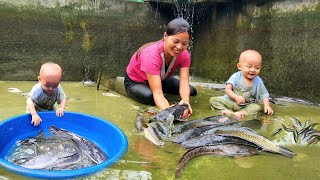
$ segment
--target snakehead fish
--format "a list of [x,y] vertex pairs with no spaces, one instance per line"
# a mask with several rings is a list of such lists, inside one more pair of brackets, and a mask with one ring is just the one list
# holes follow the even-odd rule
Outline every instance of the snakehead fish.
[[136,127],[138,131],[138,132],[142,132],[144,127],[145,128],[146,128],[148,123],[149,123],[153,120],[154,122],[155,116],[160,112],[157,109],[150,107],[144,110],[139,110],[137,111],[136,120]]
[[154,132],[160,140],[166,140],[168,139],[170,135],[170,131],[168,127],[162,122],[161,121],[158,121],[150,123],[149,122],[148,126],[152,127],[154,131]]
[[240,121],[235,118],[234,118],[226,116],[209,116],[209,117],[193,120],[192,120],[176,125],[172,131],[172,133],[180,133],[182,132],[196,127],[210,125],[224,124],[228,124]]
[[163,146],[164,144],[165,143],[161,140],[160,139],[160,138],[158,134],[155,133],[157,133],[154,129],[153,127],[149,126],[148,127],[143,129],[143,132],[146,139],[147,139],[154,144],[158,146]]
[[175,143],[182,143],[182,142],[192,138],[200,136],[204,133],[211,130],[216,129],[218,127],[223,126],[219,124],[217,125],[202,126],[191,129],[190,129],[179,134],[175,134],[172,138],[171,136],[171,141]]
[[186,165],[187,162],[196,157],[203,155],[208,155],[229,156],[247,156],[257,154],[261,151],[260,150],[254,147],[243,145],[229,144],[225,144],[223,145],[219,145],[203,146],[192,149],[187,151],[181,158],[178,165],[175,176],[177,178],[181,176],[183,170]]
[[213,134],[206,134],[208,135],[203,135],[198,137],[192,138],[181,143],[181,146],[185,148],[193,148],[203,146],[213,145],[222,144],[236,144],[247,145],[258,148],[260,147],[256,145],[255,144],[243,139],[235,137],[231,137],[221,136]]
[[[166,124],[172,124],[171,119],[172,121],[175,120],[180,120],[180,116],[183,115],[184,111],[185,110],[189,108],[189,105],[184,103],[185,104],[176,104],[159,112],[155,117],[155,119],[160,121],[167,122]],[[173,117],[173,120],[172,119]]]
[[259,146],[264,150],[267,151],[281,154],[288,157],[292,157],[296,154],[294,152],[273,142],[267,138],[259,134],[255,131],[249,128],[245,127],[240,127],[234,128],[231,126],[224,126],[226,127],[221,127],[214,132],[217,135],[235,137],[241,138],[253,143]]

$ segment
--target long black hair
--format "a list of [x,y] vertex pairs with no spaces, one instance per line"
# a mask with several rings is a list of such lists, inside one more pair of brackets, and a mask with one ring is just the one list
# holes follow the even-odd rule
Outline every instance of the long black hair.
[[[167,36],[175,35],[181,33],[188,32],[189,36],[190,39],[191,37],[191,27],[190,25],[185,19],[181,18],[175,18],[168,23],[166,27],[166,31]],[[153,42],[150,42],[146,44],[145,44],[139,48],[136,52],[136,58],[137,60],[140,54],[144,48],[156,43],[157,41]],[[161,41],[160,39],[159,41]]]

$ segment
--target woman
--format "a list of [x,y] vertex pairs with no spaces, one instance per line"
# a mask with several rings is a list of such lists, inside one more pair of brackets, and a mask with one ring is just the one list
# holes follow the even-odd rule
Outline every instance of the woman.
[[[187,119],[192,113],[192,109],[189,103],[190,101],[190,95],[194,97],[197,93],[195,88],[189,85],[189,70],[191,61],[190,54],[187,50],[189,44],[191,32],[191,28],[188,22],[182,18],[176,18],[170,22],[167,26],[166,32],[164,32],[163,39],[155,42],[148,43],[139,48],[132,57],[129,64],[126,69],[126,75],[124,83],[128,95],[138,101],[144,104],[155,104],[161,110],[168,108],[170,106],[168,100],[164,97],[164,93],[178,95],[180,94],[181,99],[180,103],[186,103],[189,105],[189,109],[185,111],[182,118]],[[178,67],[179,69],[179,80],[171,76]]]

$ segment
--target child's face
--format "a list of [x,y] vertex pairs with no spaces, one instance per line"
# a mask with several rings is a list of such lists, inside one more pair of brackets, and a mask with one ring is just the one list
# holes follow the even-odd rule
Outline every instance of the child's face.
[[48,96],[51,96],[57,88],[60,82],[61,78],[61,76],[53,75],[42,75],[38,76],[38,79],[42,86],[42,88]]
[[241,57],[240,61],[237,66],[240,71],[242,71],[243,77],[249,80],[253,80],[255,77],[259,75],[262,65],[262,59],[260,55],[249,55]]

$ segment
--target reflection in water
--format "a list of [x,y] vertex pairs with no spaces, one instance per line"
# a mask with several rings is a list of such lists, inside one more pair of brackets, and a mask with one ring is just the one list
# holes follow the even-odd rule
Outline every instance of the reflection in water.
[[[145,138],[141,137],[142,138],[138,138],[138,140],[134,142],[133,149],[135,149],[140,155],[142,160],[146,162],[156,162],[160,160],[161,158],[157,154],[155,150],[155,148],[158,148],[147,140]],[[150,166],[150,164],[145,164],[147,165],[141,165],[144,166]]]

